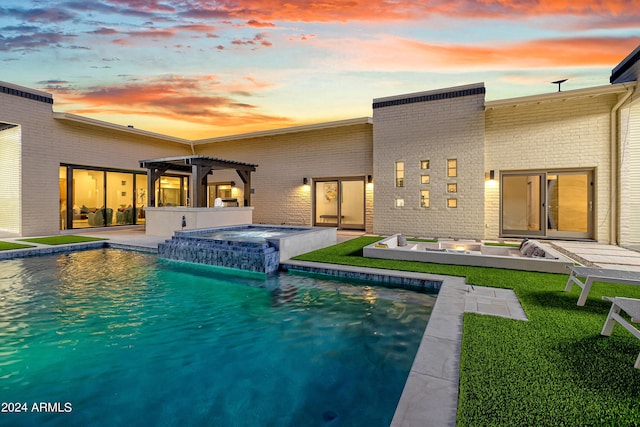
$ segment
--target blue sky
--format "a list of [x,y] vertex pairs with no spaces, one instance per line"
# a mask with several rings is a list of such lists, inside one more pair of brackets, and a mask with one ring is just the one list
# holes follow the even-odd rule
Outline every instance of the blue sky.
[[608,84],[611,69],[640,43],[640,0],[582,1],[498,1],[320,0],[316,1],[220,0],[105,0],[78,1],[1,0],[0,13],[0,80],[53,93],[54,109],[148,130],[194,139],[372,115],[371,104],[373,98],[485,81],[488,99],[500,99],[555,91],[551,81],[567,77],[563,90]]

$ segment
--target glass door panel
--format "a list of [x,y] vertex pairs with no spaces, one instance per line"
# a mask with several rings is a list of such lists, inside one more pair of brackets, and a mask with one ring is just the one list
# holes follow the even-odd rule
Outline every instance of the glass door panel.
[[107,214],[108,220],[107,225],[129,225],[134,223],[135,216],[133,203],[134,201],[133,190],[133,173],[107,172]]
[[568,173],[548,173],[547,178],[547,195],[548,199],[547,218],[548,225],[547,235],[555,237],[591,238],[592,197],[590,172]]
[[365,184],[364,180],[351,181],[343,180],[340,186],[340,226],[343,228],[351,228],[364,229],[365,207]]
[[318,181],[314,182],[315,190],[315,222],[317,225],[338,226],[338,186],[339,182],[337,180],[333,181]]
[[139,174],[135,174],[135,206],[137,210],[135,222],[138,224],[143,224],[145,221],[145,208],[148,201],[147,198],[147,178],[146,174],[141,174],[137,173]]
[[102,227],[105,225],[104,206],[104,171],[82,170],[73,170],[73,181],[72,185],[73,191],[73,228]]
[[321,226],[330,226],[347,229],[365,229],[365,182],[364,178],[337,178],[339,179],[318,180],[314,179],[314,224]]
[[544,187],[541,185],[543,181],[543,174],[506,174],[502,176],[501,222],[502,234],[507,235],[544,235],[543,223],[544,211],[543,212]]
[[159,182],[158,199],[157,197],[159,207],[186,206],[188,195],[188,177],[176,176],[162,176]]

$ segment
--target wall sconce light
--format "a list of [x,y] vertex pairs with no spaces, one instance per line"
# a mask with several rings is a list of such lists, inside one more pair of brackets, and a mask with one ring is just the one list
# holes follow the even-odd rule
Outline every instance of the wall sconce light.
[[494,170],[490,170],[489,175],[489,179],[491,180],[495,180],[495,172]]
[[367,175],[367,183],[369,184],[373,183],[373,179],[372,175]]
[[309,179],[307,177],[303,177],[303,185],[309,185]]

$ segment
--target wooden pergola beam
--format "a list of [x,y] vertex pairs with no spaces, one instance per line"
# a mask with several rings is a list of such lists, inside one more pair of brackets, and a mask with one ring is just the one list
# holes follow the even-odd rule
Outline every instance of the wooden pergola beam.
[[155,183],[162,175],[171,170],[191,174],[189,193],[190,205],[194,207],[206,207],[207,176],[216,170],[233,169],[237,172],[244,184],[244,206],[250,206],[251,178],[251,172],[255,172],[257,165],[203,156],[184,156],[180,157],[173,157],[139,161],[140,167],[148,169],[148,180],[149,206],[156,206],[155,193]]

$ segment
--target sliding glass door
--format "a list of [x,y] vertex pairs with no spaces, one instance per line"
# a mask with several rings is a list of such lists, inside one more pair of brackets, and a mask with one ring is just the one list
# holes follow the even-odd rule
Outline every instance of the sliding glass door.
[[503,173],[501,179],[501,234],[507,236],[538,236],[558,238],[593,238],[593,171],[545,171],[530,173]]
[[365,226],[365,182],[364,178],[339,178],[335,179],[320,179],[314,180],[314,225],[321,226],[333,226],[342,229],[354,229],[363,230]]

